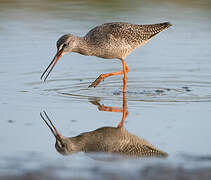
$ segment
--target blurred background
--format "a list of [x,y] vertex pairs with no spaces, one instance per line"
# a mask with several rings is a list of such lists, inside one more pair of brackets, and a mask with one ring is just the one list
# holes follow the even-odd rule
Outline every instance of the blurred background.
[[[211,1],[207,0],[171,0],[75,0],[0,0],[0,51],[1,55],[0,66],[0,135],[1,150],[0,155],[0,170],[1,174],[26,172],[39,169],[41,167],[55,166],[58,171],[62,169],[71,177],[93,177],[96,166],[102,171],[117,173],[125,169],[125,173],[131,172],[132,175],[143,166],[150,164],[163,163],[170,163],[174,165],[193,166],[191,167],[210,165],[211,136],[210,131],[211,124],[210,120],[211,114],[211,50]],[[56,42],[61,35],[68,33],[83,36],[91,29],[96,26],[108,22],[119,22],[117,21],[141,24],[151,24],[169,21],[173,26],[161,33],[143,47],[134,51],[126,60],[131,71],[128,75],[128,85],[127,94],[129,115],[126,121],[125,126],[128,131],[147,140],[151,143],[169,154],[168,158],[164,160],[145,159],[116,161],[109,164],[94,160],[83,153],[79,153],[66,157],[61,156],[54,147],[55,140],[49,130],[41,119],[39,113],[44,110],[49,114],[61,134],[65,136],[75,136],[83,132],[91,131],[104,126],[117,126],[121,119],[121,113],[101,112],[89,101],[98,100],[105,105],[122,107],[122,76],[108,78],[96,88],[87,88],[101,73],[119,71],[122,67],[121,62],[117,60],[108,60],[95,57],[87,57],[74,53],[63,56],[46,82],[40,81],[40,76],[56,53]]]

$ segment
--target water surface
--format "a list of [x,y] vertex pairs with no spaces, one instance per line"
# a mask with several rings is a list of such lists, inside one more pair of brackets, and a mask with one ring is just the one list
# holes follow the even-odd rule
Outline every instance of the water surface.
[[[125,124],[128,131],[147,140],[154,145],[168,153],[169,157],[161,162],[170,162],[174,164],[180,164],[196,166],[195,162],[205,163],[209,162],[211,143],[210,127],[211,105],[211,63],[210,59],[211,55],[210,47],[211,37],[211,5],[208,0],[200,1],[154,1],[81,1],[24,1],[4,1],[0,0],[0,19],[1,25],[0,32],[1,60],[0,73],[1,77],[0,102],[1,131],[0,140],[2,150],[0,154],[0,166],[2,172],[6,172],[13,166],[24,170],[36,168],[40,165],[52,165],[57,162],[70,168],[84,169],[84,174],[89,172],[89,167],[98,166],[104,168],[107,164],[97,162],[85,154],[81,153],[66,157],[62,157],[54,148],[54,138],[40,118],[39,113],[44,110],[48,112],[63,135],[72,136],[104,126],[117,126],[121,119],[121,113],[115,113],[99,111],[89,100],[98,99],[102,104],[122,107],[122,77],[112,77],[107,79],[95,88],[87,88],[101,73],[118,71],[122,68],[120,60],[107,60],[94,57],[87,57],[72,53],[64,56],[45,83],[40,80],[40,76],[56,52],[56,40],[65,33],[72,33],[82,36],[90,29],[105,22],[120,21],[142,24],[170,21],[173,26],[160,34],[145,46],[134,51],[126,60],[131,71],[128,75],[128,85],[127,94],[129,115]],[[121,164],[117,162],[112,164],[110,170],[114,167],[136,170],[132,164],[154,163],[160,160],[146,159],[144,160],[124,160]],[[205,162],[198,157],[205,157]]]

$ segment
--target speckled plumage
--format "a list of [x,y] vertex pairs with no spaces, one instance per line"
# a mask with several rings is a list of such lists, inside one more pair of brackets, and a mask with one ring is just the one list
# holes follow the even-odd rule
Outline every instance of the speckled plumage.
[[158,156],[167,156],[167,153],[164,152],[158,149],[149,143],[145,140],[134,135],[130,133],[123,127],[103,127],[93,131],[84,133],[78,136],[70,138],[69,139],[70,142],[74,142],[76,147],[79,147],[78,151],[89,152],[102,152],[115,153],[121,155],[132,156],[137,157]]
[[142,25],[134,24],[119,22],[115,22],[111,23],[106,23],[96,27],[89,31],[83,38],[91,49],[93,49],[93,55],[100,57],[111,59],[115,58],[124,59],[135,49],[145,44],[153,38],[157,34],[171,26],[171,24],[167,22],[158,24],[146,25]]
[[114,22],[112,23],[106,23],[96,27],[89,31],[84,37],[80,37],[70,34],[63,35],[57,42],[57,49],[62,48],[61,44],[62,45],[66,44],[71,47],[71,51],[80,53],[84,55],[102,57],[102,58],[111,59],[117,58],[120,59],[125,59],[132,51],[141,46],[145,44],[153,38],[157,34],[171,26],[171,24],[167,22],[158,24],[147,25],[143,25],[133,24],[121,22]]
[[95,56],[107,59],[121,59],[123,67],[123,71],[116,72],[112,73],[102,74],[88,87],[95,87],[102,81],[107,77],[117,75],[124,74],[124,79],[123,92],[126,92],[127,82],[127,73],[129,72],[129,68],[125,62],[125,58],[133,51],[137,48],[145,44],[149,41],[159,33],[171,26],[171,24],[167,22],[163,23],[147,25],[142,25],[120,22],[114,22],[112,23],[106,23],[96,27],[89,31],[84,37],[80,37],[75,35],[70,34],[62,35],[57,42],[57,53],[54,58],[46,69],[41,76],[41,80],[47,72],[47,74],[44,79],[45,81],[56,64],[61,57],[65,54],[72,52],[80,53],[80,54],[88,56]]

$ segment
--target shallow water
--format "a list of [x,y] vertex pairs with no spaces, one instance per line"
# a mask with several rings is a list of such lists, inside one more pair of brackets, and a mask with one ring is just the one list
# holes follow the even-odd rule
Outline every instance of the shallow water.
[[[169,154],[168,158],[160,161],[176,164],[190,165],[190,160],[195,167],[194,162],[210,162],[211,134],[210,136],[211,96],[210,92],[211,84],[211,53],[210,49],[211,35],[211,4],[209,0],[199,1],[158,1],[117,1],[49,1],[4,1],[0,0],[0,20],[1,24],[0,33],[1,60],[0,73],[0,112],[1,122],[0,141],[1,145],[0,162],[1,171],[6,172],[12,166],[25,169],[38,167],[40,164],[51,165],[55,162],[79,169],[95,166],[97,162],[83,153],[75,154],[68,157],[62,157],[54,148],[55,139],[38,114],[45,109],[48,113],[61,133],[65,136],[73,136],[105,126],[117,126],[121,119],[121,113],[101,112],[90,101],[98,99],[103,105],[122,107],[122,77],[112,77],[107,79],[95,88],[87,88],[101,73],[117,71],[121,68],[121,62],[117,60],[107,60],[94,57],[87,57],[72,53],[64,56],[45,83],[40,80],[41,74],[56,52],[55,42],[63,33],[72,33],[83,36],[90,29],[99,24],[112,21],[123,21],[141,24],[169,21],[174,25],[160,34],[145,46],[135,51],[126,59],[131,71],[128,75],[128,84],[127,95],[129,116],[126,120],[125,126],[128,131],[147,140],[151,143]],[[111,167],[132,169],[133,160],[126,160],[120,163],[116,162]],[[146,159],[143,163],[154,163],[153,159]],[[143,160],[137,161],[142,164]]]

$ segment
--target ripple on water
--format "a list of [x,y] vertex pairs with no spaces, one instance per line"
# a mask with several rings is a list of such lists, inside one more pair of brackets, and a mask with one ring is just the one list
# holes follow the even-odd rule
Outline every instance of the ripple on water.
[[[210,92],[211,84],[210,82],[184,81],[139,81],[129,81],[127,91],[127,97],[129,101],[159,102],[211,102],[211,96]],[[42,91],[37,91],[42,93],[42,95],[51,95],[59,97],[68,98],[84,99],[91,98],[98,98],[110,100],[122,100],[122,85],[121,81],[114,80],[108,80],[102,83],[96,88],[88,88],[92,79],[85,79],[81,81],[80,79],[61,79],[57,80],[55,79],[51,80],[44,84],[41,82],[31,83],[32,86],[37,86],[33,88],[36,89],[39,85],[38,89],[42,88]]]

